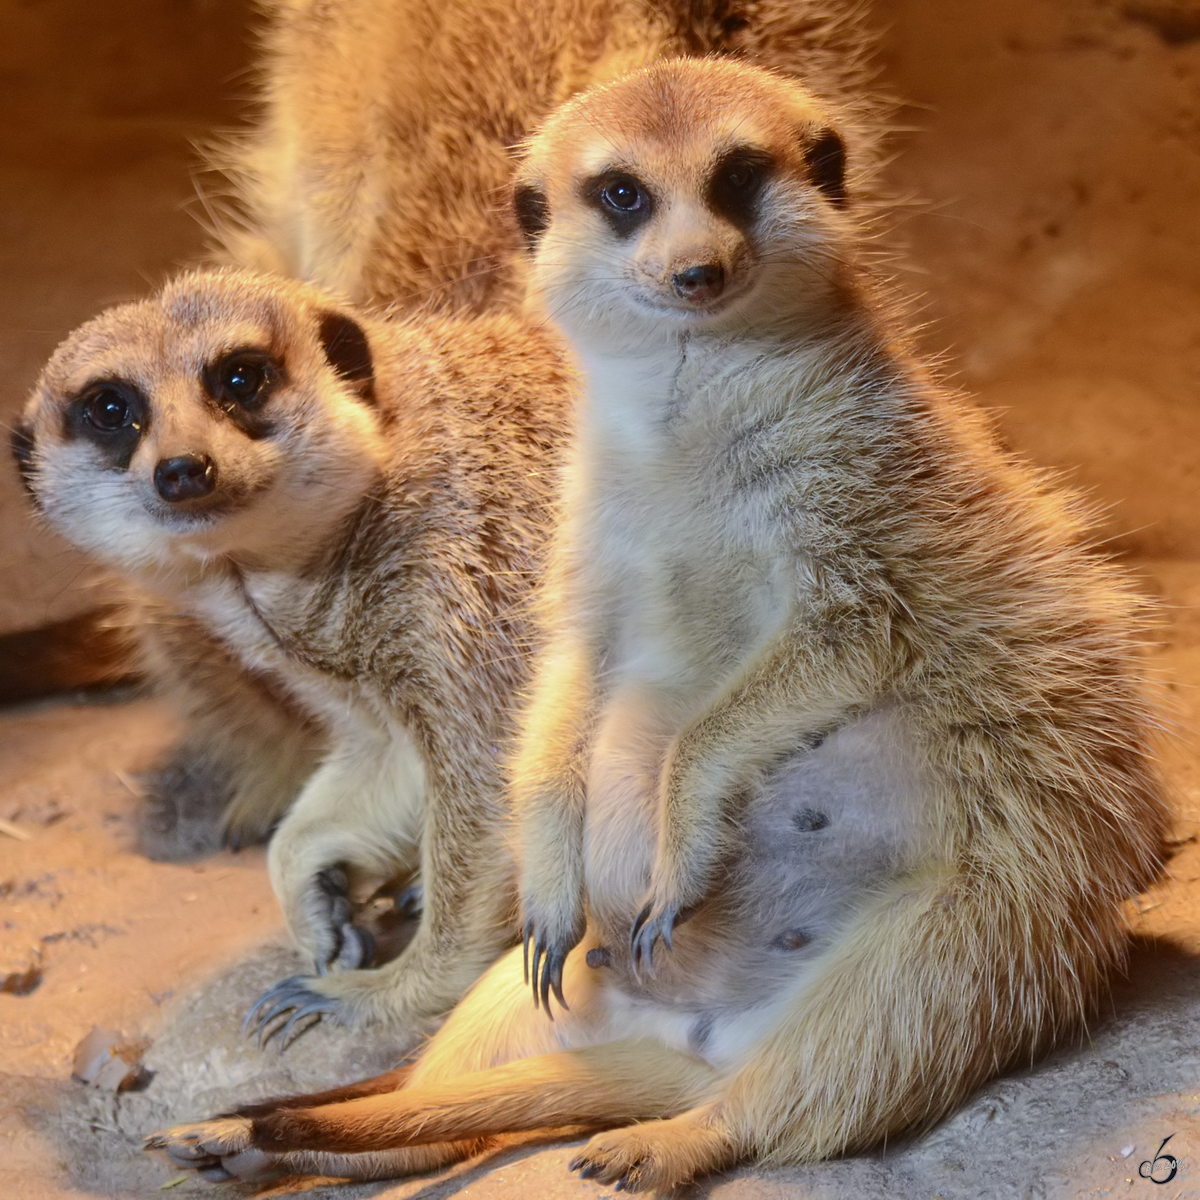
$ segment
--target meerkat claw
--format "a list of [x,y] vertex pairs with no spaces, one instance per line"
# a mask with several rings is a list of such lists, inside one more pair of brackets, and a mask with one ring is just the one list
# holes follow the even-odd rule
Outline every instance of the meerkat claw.
[[[252,1007],[243,1023],[243,1034],[256,1038],[260,1050],[276,1035],[280,1036],[279,1050],[283,1050],[324,1016],[336,1016],[340,1006],[336,999],[313,992],[308,985],[310,977],[293,976],[279,982],[266,992]],[[309,1016],[316,1016],[317,1020],[311,1022],[289,1036],[290,1032],[298,1022]],[[276,1020],[288,1013],[292,1014],[284,1020]]]
[[630,946],[635,972],[653,974],[653,954],[656,944],[660,941],[668,952],[673,951],[673,930],[691,913],[683,911],[678,903],[666,904],[655,914],[655,905],[652,900],[644,906],[633,923],[630,936]]
[[374,954],[374,940],[369,933],[353,924],[354,908],[349,896],[349,878],[344,867],[336,865],[318,872],[311,881],[307,905],[312,925],[321,930],[321,946],[314,956],[317,973],[323,975],[334,969],[347,970],[372,966]]
[[552,1019],[549,998],[551,991],[564,1011],[568,1009],[562,989],[562,975],[568,951],[554,946],[547,948],[543,962],[540,986],[540,995],[541,1005]]

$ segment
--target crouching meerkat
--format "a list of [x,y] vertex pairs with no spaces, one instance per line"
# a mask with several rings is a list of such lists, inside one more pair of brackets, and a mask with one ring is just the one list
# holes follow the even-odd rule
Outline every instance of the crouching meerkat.
[[336,1093],[279,1102],[156,1135],[149,1143],[215,1178],[299,1171],[364,1178],[430,1168],[519,1129],[587,1125],[600,1130],[571,1165],[607,1185],[660,1192],[740,1160],[796,1164],[861,1148],[937,1120],[984,1080],[1080,1027],[1124,953],[1121,902],[1156,878],[1168,817],[1149,744],[1154,722],[1135,653],[1138,602],[1112,567],[1090,553],[1076,503],[999,448],[983,419],[936,383],[901,338],[863,265],[836,114],[783,78],[732,63],[678,61],[641,72],[567,104],[532,142],[517,193],[538,292],[574,347],[586,381],[545,589],[543,641],[513,768],[527,941],[483,976],[410,1069]]
[[[561,436],[569,383],[560,353],[513,316],[409,322],[368,319],[313,286],[222,271],[186,274],[148,300],[112,309],[77,330],[56,350],[36,385],[14,445],[43,519],[69,539],[183,613],[249,674],[262,677],[324,731],[330,748],[270,842],[269,871],[291,932],[319,969],[348,968],[320,979],[286,981],[258,1008],[257,1022],[321,1012],[383,1020],[415,1037],[446,1011],[514,938],[515,875],[502,828],[501,746],[528,658],[526,596],[537,573],[552,483],[551,448]],[[423,912],[413,940],[396,960],[372,972],[366,934],[352,924],[349,893],[406,876],[423,889]]]

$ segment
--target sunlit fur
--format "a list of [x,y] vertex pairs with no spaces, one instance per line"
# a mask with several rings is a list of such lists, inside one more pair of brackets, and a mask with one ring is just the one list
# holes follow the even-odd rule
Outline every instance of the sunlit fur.
[[[366,318],[312,286],[229,271],[183,275],[149,300],[108,311],[69,336],[47,364],[25,413],[33,444],[30,484],[47,522],[187,619],[183,642],[217,649],[210,663],[193,665],[193,693],[213,696],[225,715],[240,706],[221,658],[233,658],[249,680],[262,679],[323,731],[327,752],[271,841],[270,873],[291,931],[318,964],[356,965],[361,949],[320,875],[340,864],[358,895],[390,879],[410,878],[424,886],[424,912],[415,939],[397,960],[378,970],[351,970],[312,981],[313,994],[332,1000],[345,1020],[380,1018],[415,1039],[443,1014],[512,940],[514,873],[502,830],[502,776],[499,753],[528,657],[527,596],[539,570],[553,476],[551,449],[562,435],[569,380],[549,340],[512,317],[386,321]],[[64,413],[97,378],[137,383],[149,400],[149,421],[127,467],[111,464],[90,438],[74,436]],[[259,348],[276,359],[284,380],[260,410],[271,431],[252,439],[204,393],[203,368],[232,347]],[[154,467],[163,457],[204,452],[217,462],[217,489],[181,516],[154,491]],[[372,359],[371,388],[337,373],[321,337],[322,319],[333,312],[364,330]],[[167,647],[172,663],[187,662],[186,653]]]
[[[406,1076],[168,1131],[150,1140],[182,1165],[255,1177],[284,1168],[360,1177],[417,1170],[475,1151],[483,1140],[534,1127],[600,1126],[574,1165],[603,1184],[662,1192],[739,1160],[796,1164],[863,1148],[938,1120],[982,1082],[1080,1029],[1126,950],[1121,904],[1157,876],[1168,817],[1151,751],[1155,722],[1136,653],[1139,604],[1115,569],[1089,551],[1077,502],[998,447],[984,418],[934,382],[898,336],[861,267],[854,218],[810,184],[803,147],[838,117],[795,85],[731,63],[671,63],[592,92],[561,111],[531,144],[522,182],[547,194],[551,220],[533,256],[542,301],[570,336],[586,377],[543,603],[545,633],[513,769],[533,985],[560,986],[568,1006],[535,1007],[517,950],[483,976]],[[744,281],[727,308],[653,317],[637,272],[648,245],[731,235],[705,213],[696,188],[731,122],[776,162],[759,219],[745,231]],[[662,225],[618,241],[578,187],[607,155],[660,190]]]

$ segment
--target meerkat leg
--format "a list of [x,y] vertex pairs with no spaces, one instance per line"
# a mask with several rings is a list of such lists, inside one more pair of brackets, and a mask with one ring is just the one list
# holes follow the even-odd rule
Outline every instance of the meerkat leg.
[[[352,1024],[380,1021],[415,1038],[429,1031],[514,941],[513,870],[498,809],[500,786],[498,771],[494,786],[495,810],[481,803],[479,779],[446,767],[464,758],[463,753],[433,740],[442,737],[466,746],[477,731],[455,729],[450,721],[426,733],[429,771],[418,844],[423,900],[420,920],[412,940],[396,959],[374,970],[343,969],[319,978],[299,977],[284,981],[264,997],[248,1021],[270,1037],[270,1024],[287,1011],[293,1014],[281,1028],[284,1040],[299,1022],[323,1013]],[[344,809],[337,812],[338,827],[320,836],[336,844],[359,834],[346,828],[348,819]],[[373,824],[374,846],[396,833]],[[491,770],[496,759],[489,745],[481,747],[472,757],[485,757]],[[376,806],[370,814],[396,821],[383,806]],[[389,779],[394,784],[398,768],[393,765]],[[354,828],[367,826],[363,819]]]
[[590,656],[580,641],[563,638],[543,657],[534,686],[533,699],[523,726],[511,787],[520,826],[523,935],[536,1003],[547,1004],[551,989],[563,1004],[562,972],[568,953],[580,941],[585,929],[583,839],[585,803],[585,775],[584,746],[593,704]]
[[272,1158],[302,1150],[354,1155],[413,1146],[476,1143],[482,1138],[530,1130],[571,1126],[608,1126],[672,1115],[709,1100],[719,1087],[719,1074],[698,1059],[648,1040],[617,1042],[523,1059],[487,1070],[456,1076],[442,1083],[413,1084],[398,1091],[316,1108],[284,1108],[258,1118],[226,1118],[173,1129],[150,1140],[147,1148],[165,1149],[180,1163],[233,1159],[256,1150]]
[[[413,1067],[345,1089],[246,1109],[242,1114],[176,1127],[150,1137],[147,1148],[168,1150],[176,1164],[201,1171],[211,1177],[265,1178],[284,1170],[308,1170],[354,1178],[372,1178],[427,1169],[479,1151],[493,1135],[547,1127],[602,1125],[678,1111],[713,1095],[718,1074],[701,1061],[647,1041],[598,1043],[610,1029],[605,989],[581,947],[569,957],[565,972],[575,1006],[552,1021],[528,1003],[519,950],[512,950],[486,974],[458,1006]],[[360,1088],[362,1097],[345,1102],[340,1097]]]
[[351,1084],[321,1092],[289,1097],[283,1097],[239,1107],[225,1116],[256,1116],[284,1107],[309,1107],[348,1100],[398,1089],[406,1084],[416,1064],[410,1063],[401,1068]]
[[272,882],[292,935],[322,971],[331,966],[353,968],[370,959],[371,949],[367,935],[351,924],[350,886],[361,879],[379,883],[394,875],[415,870],[419,859],[420,817],[425,785],[421,755],[410,738],[394,731],[353,727],[340,733],[327,760],[317,770],[281,824],[270,844],[268,860]]
[[873,663],[887,661],[866,643],[875,623],[865,611],[861,621],[863,640],[852,657],[825,635],[825,624],[810,611],[804,623],[790,626],[760,653],[730,688],[678,736],[666,755],[659,784],[659,833],[649,895],[634,924],[630,938],[636,969],[651,969],[654,946],[660,939],[669,951],[673,926],[704,898],[728,843],[728,807],[744,786],[802,743],[805,736],[822,732],[844,720],[867,697],[879,694],[879,682],[871,677]]

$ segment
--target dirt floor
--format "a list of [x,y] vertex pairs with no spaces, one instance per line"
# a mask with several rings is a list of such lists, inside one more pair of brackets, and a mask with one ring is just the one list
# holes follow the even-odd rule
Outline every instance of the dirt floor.
[[[748,1199],[1200,1196],[1200,323],[1200,0],[877,0],[886,35],[884,84],[909,101],[892,174],[898,192],[917,199],[901,210],[905,289],[923,295],[924,338],[963,386],[996,411],[1004,436],[1039,462],[1060,467],[1104,505],[1104,535],[1163,603],[1166,627],[1152,659],[1172,706],[1174,727],[1163,749],[1180,813],[1180,847],[1166,884],[1130,909],[1136,944],[1128,978],[1087,1042],[994,1083],[929,1136],[881,1153],[791,1172],[739,1172],[698,1187],[694,1195]],[[203,1115],[227,1103],[364,1075],[389,1062],[395,1049],[375,1032],[315,1029],[282,1055],[243,1042],[240,1017],[264,986],[293,968],[259,850],[186,864],[152,863],[136,850],[137,774],[153,765],[175,735],[172,715],[150,699],[100,705],[58,705],[0,714],[0,815],[21,837],[0,833],[0,978],[22,993],[0,991],[0,1199],[187,1194],[501,1198],[606,1194],[566,1174],[567,1148],[524,1149],[438,1177],[393,1185],[212,1188],[139,1153],[140,1136],[166,1120]],[[0,403],[7,422],[55,341],[104,304],[134,296],[201,251],[202,235],[190,211],[192,140],[234,120],[245,85],[247,6],[238,0],[109,1],[11,0],[0,8],[0,359],[8,384]],[[0,631],[37,624],[81,608],[103,583],[81,559],[28,522],[12,472],[0,474]],[[74,1045],[96,1025],[145,1042],[146,1087],[117,1096],[70,1080]],[[1162,1186],[1137,1173],[1169,1134],[1179,1172]]]

